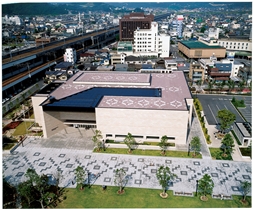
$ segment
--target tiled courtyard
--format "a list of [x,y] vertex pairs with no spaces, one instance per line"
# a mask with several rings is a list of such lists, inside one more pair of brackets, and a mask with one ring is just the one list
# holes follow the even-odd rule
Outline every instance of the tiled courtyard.
[[[20,146],[11,154],[7,155],[3,155],[3,172],[8,182],[15,184],[21,181],[25,180],[25,173],[28,168],[34,168],[40,174],[46,174],[50,176],[56,173],[57,169],[61,171],[64,178],[60,186],[72,187],[76,187],[74,169],[78,166],[83,166],[87,174],[89,173],[89,184],[113,186],[114,182],[115,170],[118,168],[122,168],[126,171],[128,182],[125,187],[135,187],[144,188],[161,189],[156,177],[156,171],[160,165],[167,165],[177,177],[174,181],[168,185],[168,189],[177,192],[191,193],[196,191],[196,180],[200,179],[205,174],[211,175],[215,186],[212,194],[219,195],[219,194],[228,195],[241,195],[240,184],[244,180],[251,181],[251,162],[222,161],[207,159],[191,159],[164,157],[155,157],[145,156],[105,154],[94,153],[88,149],[59,148],[49,147],[42,147],[40,143],[43,139],[38,139],[28,138],[24,147]],[[88,179],[87,177],[86,184]]]

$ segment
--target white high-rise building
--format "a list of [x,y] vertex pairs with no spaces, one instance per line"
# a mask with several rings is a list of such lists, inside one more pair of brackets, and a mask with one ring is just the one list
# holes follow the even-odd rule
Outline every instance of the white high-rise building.
[[64,61],[67,62],[72,62],[70,63],[75,64],[77,59],[76,52],[76,50],[72,48],[67,48],[64,55]]
[[182,37],[183,27],[183,22],[184,18],[183,15],[177,15],[177,27],[178,37],[181,38]]
[[169,57],[170,45],[170,36],[165,34],[159,35],[158,32],[158,23],[156,22],[152,22],[151,24],[151,28],[149,29],[137,29],[134,33],[134,53],[139,53],[142,57],[143,55],[156,54],[157,56],[164,57]]

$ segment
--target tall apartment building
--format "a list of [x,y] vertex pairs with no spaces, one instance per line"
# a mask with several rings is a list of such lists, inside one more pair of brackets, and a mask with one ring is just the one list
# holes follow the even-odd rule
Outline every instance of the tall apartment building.
[[177,15],[177,29],[178,37],[181,38],[182,37],[183,29],[183,22],[184,18],[183,15]]
[[75,64],[77,60],[76,51],[75,49],[71,48],[67,48],[64,55],[64,61],[67,62],[72,62],[70,63]]
[[158,34],[158,23],[156,22],[152,22],[151,24],[151,28],[149,29],[139,29],[139,28],[135,31],[134,32],[134,52],[145,56],[145,54],[149,53],[150,55],[153,51],[153,53],[157,53],[156,55],[160,57],[169,57],[170,45],[170,36],[169,36],[165,34]]
[[120,18],[119,24],[120,32],[120,40],[123,41],[133,41],[134,39],[134,32],[137,28],[142,29],[150,29],[151,27],[151,22],[154,21],[154,15],[144,15],[144,13],[131,13],[131,14],[123,16],[121,20]]

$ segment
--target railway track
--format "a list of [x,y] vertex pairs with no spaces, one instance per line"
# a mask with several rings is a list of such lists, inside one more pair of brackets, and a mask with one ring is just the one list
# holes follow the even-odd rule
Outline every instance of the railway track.
[[[6,86],[26,76],[30,76],[28,75],[33,73],[31,72],[35,72],[40,69],[47,66],[49,64],[56,62],[58,63],[63,60],[63,56],[59,57],[53,61],[50,61],[39,66],[33,68],[28,71],[23,72],[16,75],[3,81],[2,82],[2,87]],[[75,39],[67,40],[63,41],[59,42],[55,42],[53,45],[49,46],[47,46],[45,45],[43,50],[46,51],[52,50],[60,46],[73,43],[78,41],[82,41],[84,39],[89,38],[92,36],[96,36],[101,34],[105,32],[103,31],[99,31],[90,34],[74,38]],[[23,58],[28,57],[32,55],[37,54],[42,52],[42,50],[40,47],[39,49],[35,49],[31,51],[18,55],[12,57],[12,60],[11,58],[7,58],[2,60],[2,64],[6,64],[13,61],[18,60]],[[111,29],[106,31],[112,31],[116,29]],[[82,50],[83,49],[78,49],[77,52]]]
[[[28,52],[25,52],[21,54],[16,55],[6,58],[2,59],[2,65],[24,58],[28,57],[35,54],[41,53],[42,51],[47,51],[52,50],[58,47],[81,41],[84,39],[90,38],[92,36],[97,36],[101,34],[105,33],[105,31],[98,31],[96,32],[95,32],[76,37],[69,40],[67,39],[59,41],[53,42],[55,44],[51,45],[44,45],[42,50],[42,48],[41,47],[37,48],[37,47],[34,49]],[[107,32],[115,31],[115,28],[111,29],[108,29]]]

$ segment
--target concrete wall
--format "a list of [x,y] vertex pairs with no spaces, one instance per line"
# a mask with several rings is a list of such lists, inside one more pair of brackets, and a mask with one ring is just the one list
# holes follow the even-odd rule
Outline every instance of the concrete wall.
[[[146,136],[158,136],[159,140],[163,135],[167,135],[169,137],[175,137],[175,140],[170,140],[178,144],[186,144],[188,123],[189,119],[189,111],[156,110],[124,109],[99,108],[96,108],[97,128],[99,130],[102,132],[104,138],[117,138],[116,135],[122,135],[122,138],[129,133],[136,136],[143,136],[143,139],[138,137],[138,141],[146,140]],[[106,134],[111,134],[113,137],[107,137]]]
[[60,112],[52,111],[44,111],[44,124],[42,125],[43,133],[44,137],[47,138],[57,133],[61,130],[62,130],[66,127],[60,119]]
[[195,101],[191,98],[192,99],[186,99],[187,104],[189,108],[188,117],[188,122],[189,128],[191,128],[192,122],[192,117],[193,113],[192,115],[193,107],[193,101]]
[[36,123],[40,124],[39,125],[39,126],[43,126],[44,122],[44,119],[42,106],[39,105],[47,99],[47,95],[42,95],[44,96],[34,96],[30,97],[32,98],[32,103],[34,111],[34,115]]

